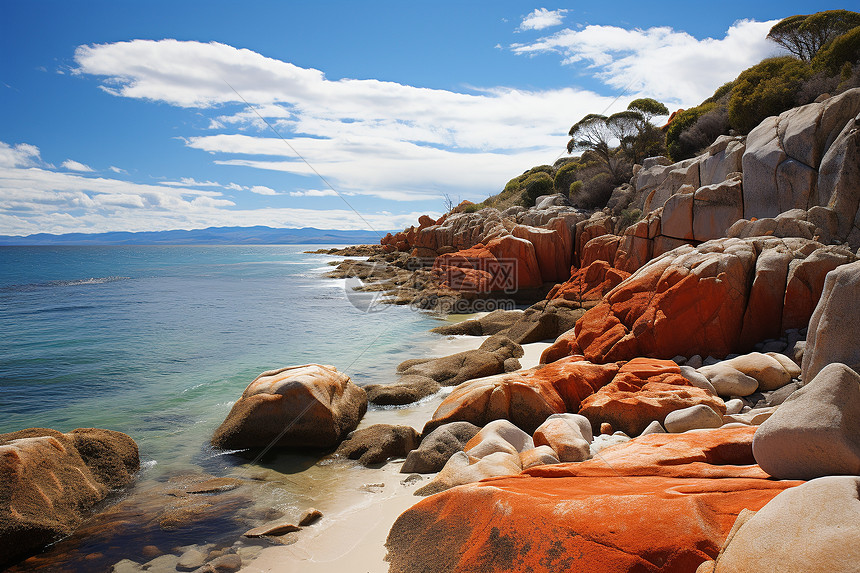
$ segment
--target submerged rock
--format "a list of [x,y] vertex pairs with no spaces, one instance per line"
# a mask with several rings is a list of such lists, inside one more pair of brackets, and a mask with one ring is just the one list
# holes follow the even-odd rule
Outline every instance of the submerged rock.
[[0,567],[8,565],[72,532],[84,519],[91,508],[106,497],[112,489],[129,485],[139,467],[138,447],[130,437],[120,432],[97,429],[77,429],[65,434],[51,429],[34,428],[0,435]]
[[295,448],[330,448],[335,446],[350,432],[355,429],[367,408],[366,392],[354,384],[347,375],[339,372],[332,366],[310,364],[264,372],[249,384],[224,421],[216,430],[211,440],[213,447],[225,449],[265,448],[273,443],[276,447]]
[[396,382],[389,384],[371,384],[363,387],[367,394],[368,402],[379,405],[403,405],[413,403],[439,391],[441,387],[436,381],[429,377],[417,375],[406,375],[399,378]]

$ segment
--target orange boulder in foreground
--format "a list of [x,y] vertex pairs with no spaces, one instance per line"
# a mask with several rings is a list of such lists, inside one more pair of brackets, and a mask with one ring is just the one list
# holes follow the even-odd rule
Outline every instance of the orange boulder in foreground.
[[715,558],[739,512],[744,509],[758,510],[780,492],[801,482],[772,481],[755,465],[742,465],[750,460],[752,429],[740,428],[672,435],[649,435],[604,451],[600,457],[585,462],[537,467],[517,476],[490,479],[476,484],[457,487],[424,500],[398,517],[386,542],[391,573],[421,570],[426,573],[457,571],[587,571],[595,573],[649,572],[694,573],[700,563]]

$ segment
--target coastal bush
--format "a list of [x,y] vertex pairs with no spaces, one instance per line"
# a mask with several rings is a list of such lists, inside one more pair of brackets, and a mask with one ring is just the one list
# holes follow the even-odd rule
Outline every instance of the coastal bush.
[[813,69],[825,72],[832,76],[840,75],[845,64],[854,64],[860,61],[860,25],[833,40],[821,49],[812,60]]
[[701,117],[717,108],[717,103],[711,102],[679,112],[670,124],[666,133],[666,146],[670,159],[675,162],[692,157],[699,148],[686,143],[681,140],[681,135],[687,130],[694,126],[699,119]]
[[642,219],[643,215],[642,210],[635,208],[623,209],[616,225],[619,233],[626,229],[637,222]]
[[732,90],[729,105],[729,122],[732,127],[745,135],[767,117],[779,114],[795,106],[797,96],[803,83],[812,76],[811,67],[808,63],[789,56],[766,59],[741,73],[738,77]]
[[548,195],[553,193],[553,178],[547,173],[542,171],[538,171],[529,176],[522,184],[522,205],[526,207],[534,206],[536,198],[543,195]]
[[609,173],[604,172],[600,172],[586,180],[580,181],[581,185],[577,191],[571,190],[572,194],[570,198],[572,204],[578,208],[592,209],[601,208],[605,206],[608,201],[615,186],[613,178]]
[[860,13],[847,10],[829,10],[815,13],[811,15],[796,15],[785,18],[773,26],[766,37],[783,47],[795,56],[805,61],[811,61],[823,47],[834,40],[860,25]]
[[708,103],[715,103],[719,104],[727,102],[735,82],[731,81],[724,84],[717,89],[712,96],[702,102],[701,106]]
[[575,162],[568,162],[556,171],[553,183],[555,192],[560,193],[566,196],[570,196],[569,192],[573,183],[576,182],[577,172],[580,166],[578,162],[574,161]]

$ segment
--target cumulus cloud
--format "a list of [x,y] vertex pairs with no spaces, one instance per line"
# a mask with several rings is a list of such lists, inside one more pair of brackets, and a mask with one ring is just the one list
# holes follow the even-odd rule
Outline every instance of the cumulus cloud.
[[267,195],[272,196],[280,194],[275,190],[271,188],[264,186],[260,185],[256,185],[249,188],[248,190],[253,193],[261,195]]
[[734,79],[741,71],[778,51],[777,47],[765,37],[776,21],[759,22],[750,20],[740,20],[730,27],[723,38],[698,39],[685,32],[666,27],[656,27],[645,29],[629,29],[613,26],[590,25],[578,30],[565,29],[530,43],[515,44],[510,47],[516,54],[533,55],[550,53],[560,55],[564,65],[584,65],[601,80],[615,89],[647,95],[684,107],[697,105],[712,94],[716,87]]
[[316,197],[339,196],[336,192],[330,189],[324,189],[320,190],[316,189],[307,190],[293,191],[289,193],[290,196],[295,197]]
[[545,8],[538,8],[523,18],[518,30],[522,31],[533,30],[539,30],[554,26],[560,25],[563,21],[564,15],[569,10],[561,9],[551,11]]
[[68,160],[63,161],[61,165],[63,168],[71,171],[84,172],[93,172],[94,170],[90,167],[82,163],[70,159],[66,159]]
[[[101,88],[118,96],[162,102],[211,114],[211,127],[228,133],[185,139],[186,145],[213,153],[217,164],[280,170],[312,177],[318,172],[340,191],[406,200],[425,199],[451,191],[476,200],[498,191],[512,175],[534,164],[551,162],[564,151],[569,125],[583,114],[608,107],[613,98],[576,88],[534,91],[495,87],[457,92],[372,80],[328,80],[322,72],[217,43],[136,40],[111,44],[80,46],[76,52],[77,74],[103,77]],[[274,127],[287,143],[271,135],[261,116]],[[268,160],[252,155],[271,155],[282,159]],[[236,152],[250,157],[223,157]],[[301,154],[314,169],[297,158]],[[250,110],[236,92],[254,108]]]
[[161,184],[178,187],[223,187],[220,183],[212,181],[198,181],[190,177],[184,177],[177,181],[165,181]]
[[[296,208],[270,208],[254,209],[240,208],[219,191],[208,188],[159,184],[144,184],[53,169],[41,163],[39,148],[26,144],[11,145],[0,141],[0,228],[3,234],[24,235],[40,232],[51,233],[158,230],[203,228],[213,226],[242,226],[265,225],[276,227],[307,227],[347,229],[368,229],[362,218],[346,208],[323,210]],[[379,212],[361,214],[376,229],[402,228],[414,223],[421,213],[413,212],[392,215]]]

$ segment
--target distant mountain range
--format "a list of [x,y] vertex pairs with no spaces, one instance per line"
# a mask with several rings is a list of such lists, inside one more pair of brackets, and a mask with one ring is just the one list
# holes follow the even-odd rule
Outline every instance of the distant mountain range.
[[285,229],[256,226],[254,227],[214,227],[205,229],[140,232],[74,233],[57,235],[42,233],[22,237],[0,235],[0,246],[79,245],[245,245],[268,244],[365,244],[378,243],[380,239],[387,231],[382,231],[378,234],[372,231],[326,230],[313,228]]

